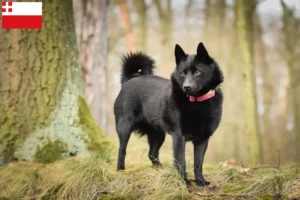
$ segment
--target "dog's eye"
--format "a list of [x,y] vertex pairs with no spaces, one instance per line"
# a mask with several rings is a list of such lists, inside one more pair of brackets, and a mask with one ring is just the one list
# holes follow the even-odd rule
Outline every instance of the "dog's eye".
[[200,75],[202,73],[199,71],[195,71],[194,74],[196,76]]
[[183,77],[185,77],[186,73],[185,75],[185,72],[181,72],[180,76],[181,75]]

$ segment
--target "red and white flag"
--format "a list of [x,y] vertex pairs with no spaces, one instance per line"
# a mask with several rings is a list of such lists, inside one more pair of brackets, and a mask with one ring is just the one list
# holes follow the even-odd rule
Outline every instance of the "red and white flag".
[[5,29],[41,29],[42,27],[42,2],[2,2],[2,28]]

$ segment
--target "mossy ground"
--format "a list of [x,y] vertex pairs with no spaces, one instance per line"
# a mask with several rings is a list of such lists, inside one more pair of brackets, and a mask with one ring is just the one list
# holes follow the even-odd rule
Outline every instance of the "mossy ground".
[[[163,168],[153,168],[147,158],[148,149],[147,145],[137,146],[137,140],[133,140],[128,148],[126,163],[126,170],[122,172],[115,171],[116,163],[116,156],[108,162],[96,156],[87,158],[83,157],[76,157],[59,160],[49,164],[34,163],[26,162],[14,162],[5,167],[0,170],[0,199],[36,199],[49,200],[66,199],[87,200],[91,199],[116,200],[127,200],[138,199],[149,200],[204,199],[226,199],[255,199],[259,200],[280,199],[300,199],[300,166],[295,164],[276,168],[269,166],[262,166],[254,168],[243,168],[238,164],[228,165],[223,163],[214,165],[205,165],[204,170],[206,178],[213,183],[209,186],[202,188],[197,187],[192,180],[192,184],[188,189],[171,165],[172,161],[171,151],[162,153]],[[189,178],[193,178],[192,159],[187,155],[188,173]]]

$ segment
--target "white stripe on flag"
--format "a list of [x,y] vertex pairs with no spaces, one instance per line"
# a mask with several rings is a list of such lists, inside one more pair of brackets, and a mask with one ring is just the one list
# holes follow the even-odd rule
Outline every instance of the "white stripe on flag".
[[[32,15],[30,16],[42,15],[42,2],[12,2],[12,6],[8,6],[8,3],[6,3],[6,6],[2,6],[2,8],[6,8],[6,12],[2,12],[2,15],[7,16],[11,15],[15,16],[20,15],[24,16],[25,15]],[[12,12],[7,12],[8,8],[12,8]]]

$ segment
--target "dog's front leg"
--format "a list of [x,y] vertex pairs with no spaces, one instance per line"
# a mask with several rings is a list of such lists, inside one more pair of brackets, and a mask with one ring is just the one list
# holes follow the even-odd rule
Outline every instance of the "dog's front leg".
[[201,141],[193,141],[194,145],[194,166],[195,180],[198,185],[203,186],[208,185],[211,183],[207,181],[204,178],[202,170],[203,163],[204,157],[208,144],[208,138],[207,140]]
[[185,137],[179,134],[174,133],[172,134],[173,146],[174,160],[175,166],[180,174],[182,175],[186,183],[189,184],[189,182],[187,178],[186,169],[185,152],[185,148],[186,142]]

